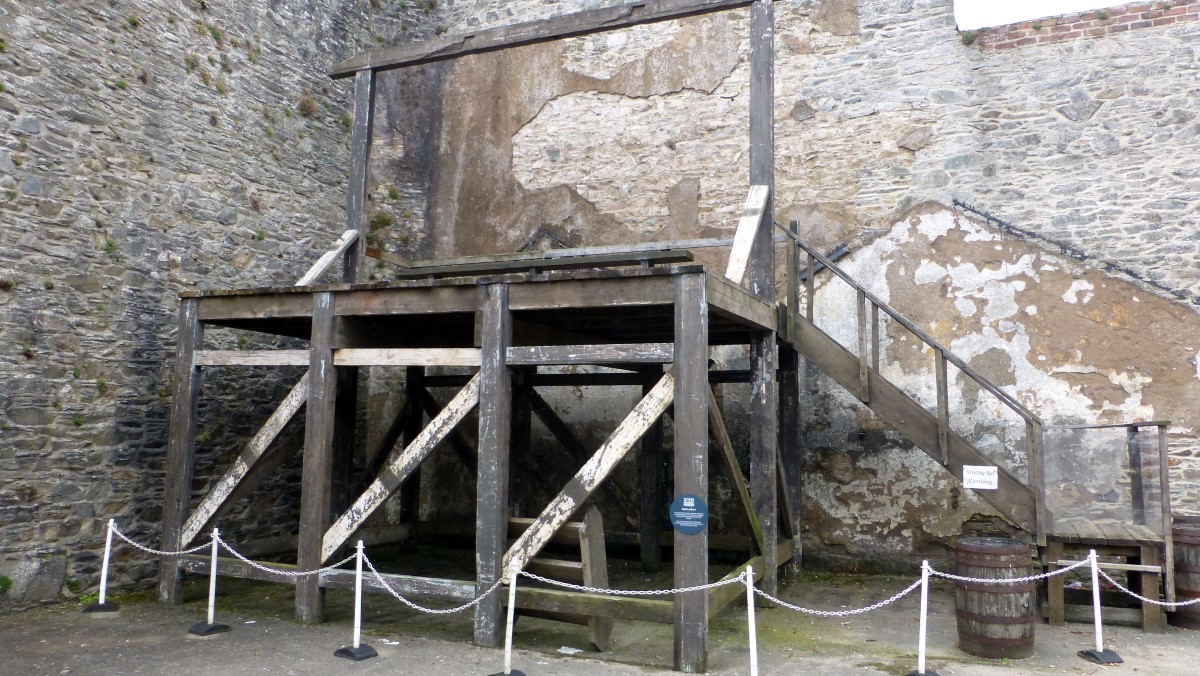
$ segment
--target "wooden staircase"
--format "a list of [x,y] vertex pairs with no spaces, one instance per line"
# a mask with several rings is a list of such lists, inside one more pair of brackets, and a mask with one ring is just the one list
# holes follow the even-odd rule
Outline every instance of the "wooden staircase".
[[[997,466],[969,440],[950,429],[946,366],[951,363],[981,388],[995,396],[1025,421],[1029,483],[997,465],[999,484],[997,490],[978,490],[978,494],[1017,526],[1035,537],[1039,545],[1044,545],[1046,520],[1042,462],[1042,422],[1039,418],[882,301],[872,295],[829,260],[799,239],[792,230],[784,230],[795,243],[791,272],[797,272],[806,253],[808,274],[791,277],[805,283],[804,315],[789,309],[801,307],[799,284],[792,285],[787,305],[780,305],[781,338],[792,347],[954,475],[961,479],[964,465]],[[889,316],[893,323],[902,326],[934,352],[938,406],[931,412],[879,373],[879,337],[881,312]],[[858,299],[858,353],[850,351],[814,323],[815,274],[826,269],[856,290]]]

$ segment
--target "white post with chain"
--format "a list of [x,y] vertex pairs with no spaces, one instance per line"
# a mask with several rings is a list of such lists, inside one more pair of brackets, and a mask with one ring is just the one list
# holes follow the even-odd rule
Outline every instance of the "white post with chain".
[[106,531],[106,537],[99,589],[98,602],[85,608],[83,612],[90,614],[102,614],[115,612],[118,608],[117,604],[107,602],[107,585],[111,554],[113,536],[115,527],[115,519],[109,519]]
[[744,571],[746,591],[746,596],[748,627],[748,639],[750,658],[750,676],[758,676],[758,662],[755,607],[754,578],[753,567],[748,565]]
[[371,646],[361,643],[362,591],[362,572],[364,556],[364,542],[360,539],[357,544],[355,559],[356,559],[353,633],[352,646],[340,648],[333,654],[337,657],[341,657],[357,661],[361,661],[379,655]]
[[212,532],[209,592],[207,616],[207,622],[200,622],[189,628],[188,633],[197,636],[206,637],[221,633],[231,631],[229,626],[215,623],[215,599],[218,570],[218,560],[220,541],[218,528],[214,527]]
[[509,587],[507,613],[507,620],[505,644],[505,664],[503,674],[507,676],[512,673],[512,652],[516,599],[516,584],[518,573],[514,566],[508,571],[509,579]]
[[1095,637],[1095,649],[1098,654],[1103,651],[1103,640],[1102,617],[1098,569],[1098,556],[1096,550],[1092,549],[1090,552],[1092,591],[1093,595]]
[[923,560],[922,565],[921,592],[920,608],[918,662],[917,674],[926,674],[926,652],[929,576],[930,568],[927,560]]

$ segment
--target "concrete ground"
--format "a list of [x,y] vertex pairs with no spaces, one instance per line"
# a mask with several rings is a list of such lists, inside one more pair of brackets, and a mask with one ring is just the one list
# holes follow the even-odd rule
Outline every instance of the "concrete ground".
[[[204,639],[188,636],[185,629],[203,617],[206,586],[201,579],[189,584],[186,603],[176,607],[159,606],[146,594],[116,599],[122,604],[119,615],[103,618],[81,614],[79,605],[65,604],[0,618],[0,674],[39,675],[80,674],[436,674],[443,676],[498,673],[503,669],[503,651],[471,646],[471,617],[430,618],[404,609],[390,597],[368,596],[364,604],[365,641],[377,649],[380,656],[357,664],[333,657],[334,650],[350,642],[352,596],[345,592],[329,592],[327,623],[305,627],[291,621],[291,590],[283,586],[222,579],[217,620],[233,627],[231,632]],[[931,591],[928,669],[946,675],[1091,674],[1125,672],[1188,676],[1200,673],[1200,632],[1168,628],[1164,634],[1149,635],[1136,628],[1105,626],[1106,645],[1124,657],[1125,665],[1107,667],[1087,663],[1074,653],[1092,645],[1091,625],[1036,626],[1036,654],[1029,659],[994,661],[975,658],[956,649],[953,587],[939,582]],[[873,612],[846,618],[811,618],[780,608],[758,609],[760,674],[904,674],[915,669],[919,595],[915,592],[896,603]],[[517,624],[514,667],[530,675],[669,674],[672,650],[670,626],[618,621],[610,652],[601,655],[587,648],[584,628],[524,617]],[[789,602],[830,610],[859,607],[887,598],[907,586],[911,579],[861,576],[809,576],[780,590]],[[710,628],[710,674],[747,674],[749,657],[744,604],[724,610]],[[583,650],[569,656],[559,652],[562,648]]]

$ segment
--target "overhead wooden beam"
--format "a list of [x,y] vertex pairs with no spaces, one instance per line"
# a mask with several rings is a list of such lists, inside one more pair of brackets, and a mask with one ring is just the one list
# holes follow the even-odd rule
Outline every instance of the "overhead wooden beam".
[[407,349],[385,348],[344,348],[334,351],[334,364],[340,366],[480,366],[480,350],[473,348],[417,348]]
[[584,345],[510,347],[506,352],[509,365],[571,365],[594,364],[667,363],[674,361],[674,346],[669,343],[642,343],[638,344]]
[[751,258],[760,230],[767,230],[770,236],[773,232],[770,228],[761,228],[770,196],[770,188],[766,185],[751,185],[736,231],[726,270],[725,277],[737,284],[742,284],[750,265]]
[[414,441],[388,462],[387,466],[347,511],[338,518],[324,534],[322,542],[322,563],[347,541],[366,520],[433,450],[479,401],[479,377],[477,374],[421,432]]
[[741,507],[741,511],[751,531],[758,554],[765,550],[763,531],[747,483],[736,457],[736,453],[726,429],[719,405],[710,387],[708,393],[708,410],[709,432],[716,441],[727,476]]
[[183,527],[181,544],[185,547],[192,542],[209,520],[229,498],[237,485],[245,476],[300,408],[307,400],[309,384],[308,372],[306,372],[249,442],[231,466],[192,513]]
[[[195,364],[194,353],[203,343],[204,327],[198,316],[198,298],[183,298],[180,303],[173,388],[171,404],[163,502],[163,518],[161,548],[167,551],[178,551],[181,547],[180,537],[190,501],[195,452],[195,429],[201,378],[200,368]],[[161,560],[158,587],[159,602],[174,604],[180,600],[179,567],[176,560],[168,557]]]
[[365,69],[380,71],[538,43],[620,29],[633,26],[745,7],[751,3],[747,0],[646,0],[569,14],[462,35],[446,37],[371,51],[351,58],[335,66],[329,76],[334,79],[346,78]]
[[641,400],[557,496],[544,509],[531,527],[523,533],[509,549],[504,558],[504,570],[520,569],[543,548],[596,488],[610,473],[672,401],[674,394],[674,379],[670,373],[663,375],[656,386]]
[[194,361],[196,366],[307,366],[309,362],[309,354],[307,350],[197,350],[194,354]]

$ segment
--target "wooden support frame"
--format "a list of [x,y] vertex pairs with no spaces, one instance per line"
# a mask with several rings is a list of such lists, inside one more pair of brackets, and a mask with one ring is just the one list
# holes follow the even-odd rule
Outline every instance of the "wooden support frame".
[[[323,561],[321,541],[331,518],[331,495],[334,457],[334,433],[336,413],[337,376],[333,362],[332,338],[334,333],[333,295],[327,291],[313,294],[312,324],[310,346],[309,388],[306,406],[305,446],[302,470],[301,506],[297,563],[302,570],[318,569]],[[316,576],[308,576],[296,580],[296,614],[299,621],[307,623],[321,623],[324,613],[324,596]]]
[[[688,274],[677,277],[675,304],[675,353],[690,357],[675,363],[674,396],[674,495],[692,494],[708,501],[708,381],[707,377],[708,333],[708,303],[703,275]],[[696,673],[707,669],[708,595],[701,591],[683,593],[676,595],[674,611],[674,665],[677,670]],[[707,584],[708,580],[708,532],[707,528],[694,536],[674,532],[674,583],[677,588]]]
[[519,347],[511,347],[507,349],[507,360],[509,365],[553,365],[667,363],[674,361],[674,345],[667,343],[642,343],[636,344],[543,346]]
[[354,72],[354,107],[351,128],[349,181],[346,206],[347,228],[356,231],[358,235],[351,246],[346,247],[343,258],[343,281],[351,284],[366,278],[366,240],[369,233],[366,205],[370,189],[369,180],[374,121],[376,86],[376,71],[368,69]]
[[[165,479],[161,549],[168,551],[177,551],[182,548],[181,534],[190,500],[195,454],[195,430],[198,400],[201,384],[201,372],[194,359],[194,352],[203,345],[204,326],[199,320],[198,299],[186,298],[180,302],[176,351]],[[165,558],[160,561],[160,568],[157,593],[160,602],[174,605],[180,601],[179,565],[176,559]]]
[[754,510],[757,514],[762,528],[764,569],[761,587],[769,594],[777,593],[778,550],[778,396],[776,376],[778,358],[775,332],[757,332],[752,340],[750,352],[752,377],[750,392],[750,456],[751,464],[750,479]]

